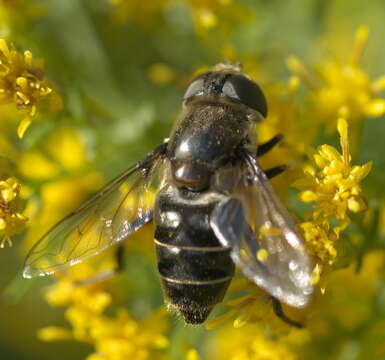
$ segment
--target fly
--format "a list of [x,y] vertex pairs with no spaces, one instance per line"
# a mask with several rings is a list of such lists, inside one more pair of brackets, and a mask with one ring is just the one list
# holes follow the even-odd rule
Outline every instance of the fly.
[[[281,302],[296,307],[303,307],[308,303],[312,292],[311,270],[303,239],[294,222],[275,194],[268,179],[283,172],[284,166],[262,171],[257,159],[281,140],[280,134],[260,146],[255,142],[255,125],[267,116],[267,103],[261,88],[235,65],[218,64],[210,71],[197,76],[188,87],[183,100],[183,111],[168,139],[100,191],[78,209],[59,222],[33,246],[27,257],[23,275],[28,278],[47,275],[63,270],[97,254],[113,245],[117,245],[118,267],[123,263],[122,243],[145,224],[153,221],[155,226],[154,239],[158,262],[158,270],[167,303],[181,314],[187,323],[199,324],[204,322],[216,304],[222,301],[234,274],[235,265],[251,280],[271,295],[274,312],[285,321],[295,326],[302,326],[287,318],[282,311]],[[98,280],[111,276],[111,272],[95,275]],[[153,202],[153,190],[155,183],[158,189]]]

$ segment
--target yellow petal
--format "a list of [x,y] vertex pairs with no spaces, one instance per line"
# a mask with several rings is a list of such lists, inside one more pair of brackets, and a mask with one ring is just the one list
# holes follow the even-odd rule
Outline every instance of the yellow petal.
[[356,213],[362,211],[363,211],[366,209],[366,205],[363,200],[357,197],[357,198],[352,197],[348,199],[348,209],[353,212]]
[[289,80],[288,87],[289,93],[293,93],[296,92],[300,85],[300,80],[299,76],[295,75],[292,75]]
[[200,354],[194,349],[189,349],[186,355],[186,360],[199,360],[202,358],[198,355]]
[[24,77],[18,77],[16,80],[16,85],[17,85],[23,90],[27,89],[28,87],[28,80]]
[[367,26],[363,25],[360,25],[356,32],[355,41],[359,43],[365,43],[367,40],[369,34],[369,30]]
[[12,189],[8,188],[1,190],[1,195],[5,203],[8,203],[14,199],[16,195]]
[[337,122],[337,128],[340,135],[344,140],[347,139],[348,139],[348,127],[346,119],[342,118],[339,118]]
[[209,10],[205,9],[198,12],[198,18],[200,23],[204,28],[208,29],[212,28],[216,26],[218,22],[217,16],[212,12]]
[[59,171],[58,167],[55,163],[50,161],[40,153],[36,151],[37,152],[29,152],[22,155],[18,163],[19,170],[23,175],[33,179],[49,179],[57,175]]
[[320,155],[324,157],[329,161],[341,161],[341,156],[339,152],[333,147],[329,145],[325,144],[326,145],[321,145],[318,149]]
[[375,99],[368,104],[365,109],[366,116],[367,115],[373,117],[375,117],[383,115],[385,112],[385,100],[383,99],[377,98],[379,99]]
[[17,135],[18,133],[19,138],[23,138],[24,135],[26,131],[30,125],[32,121],[33,120],[29,117],[27,117],[23,119],[19,125],[17,131]]
[[369,162],[361,166],[354,166],[351,171],[350,175],[354,180],[354,181],[358,183],[367,176],[370,171],[371,171],[373,163],[372,161]]
[[1,240],[0,244],[0,248],[4,248],[7,244],[10,248],[12,246],[12,242],[10,237],[8,236],[4,236]]
[[289,69],[290,70],[295,73],[301,73],[304,69],[304,67],[300,60],[297,57],[293,56],[289,56],[286,61],[287,66]]
[[27,66],[32,66],[32,63],[33,57],[31,52],[27,50],[27,51],[24,52],[24,60]]
[[311,276],[311,282],[314,286],[315,285],[320,281],[320,277],[322,269],[320,265],[318,264],[317,263],[313,270]]
[[158,348],[161,349],[167,348],[169,344],[169,343],[168,339],[164,336],[161,335],[157,335],[153,340],[154,345]]
[[240,311],[240,315],[234,320],[233,325],[234,328],[240,328],[246,325],[250,319],[252,314],[252,313],[248,307],[246,307]]
[[51,326],[52,327],[46,327],[39,330],[37,335],[39,339],[43,341],[48,341],[67,340],[73,338],[72,334],[70,330],[64,328]]
[[318,154],[315,154],[314,156],[314,160],[317,166],[321,169],[323,169],[326,165],[327,163],[323,157]]
[[351,64],[355,66],[357,66],[359,63],[361,59],[365,46],[366,46],[369,30],[366,26],[361,25],[356,32],[354,48],[353,49],[351,57]]
[[50,135],[46,142],[46,147],[49,152],[53,157],[56,160],[68,170],[73,170],[78,169],[86,163],[87,159],[87,151],[84,140],[81,133],[72,128],[62,128]]
[[9,58],[10,57],[10,53],[9,48],[5,40],[4,39],[0,39],[0,50],[5,56],[5,57]]
[[304,202],[311,202],[316,201],[318,197],[317,196],[313,191],[308,190],[308,191],[301,192],[299,195],[300,200],[302,200]]

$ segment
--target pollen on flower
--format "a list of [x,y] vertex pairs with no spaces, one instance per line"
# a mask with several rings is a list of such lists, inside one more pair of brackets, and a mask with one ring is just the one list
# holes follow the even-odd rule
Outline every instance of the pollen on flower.
[[30,125],[37,112],[40,101],[49,97],[52,107],[60,107],[60,99],[56,93],[54,94],[52,89],[44,79],[43,64],[42,60],[34,60],[31,51],[26,51],[22,54],[18,52],[12,44],[8,44],[4,39],[0,39],[0,104],[14,103],[18,109],[24,114],[24,118],[20,123],[18,129],[18,135],[21,139],[25,132]]
[[[319,222],[311,221],[300,223],[301,230],[302,229],[309,254],[315,256],[320,259],[323,264],[331,265],[335,261],[337,254],[335,247],[335,241],[337,240],[337,236],[332,232],[330,231],[329,224],[325,221]],[[319,277],[319,275],[315,275],[315,279]]]
[[12,245],[11,236],[19,233],[23,230],[28,219],[20,212],[20,201],[19,197],[21,185],[17,179],[13,177],[0,181],[0,246],[2,248],[7,244]]
[[[335,243],[338,239],[341,231],[345,229],[351,221],[349,216],[350,212],[356,213],[366,210],[366,204],[361,195],[362,189],[360,183],[368,174],[372,166],[371,162],[361,165],[352,165],[348,136],[348,123],[343,117],[338,120],[337,128],[340,135],[341,153],[329,145],[323,145],[319,147],[313,157],[314,165],[306,168],[303,178],[293,184],[301,190],[299,197],[302,202],[313,202],[313,212],[307,216],[309,220],[299,225],[303,232],[309,253],[315,256],[323,264],[333,265],[338,253],[335,248]],[[334,218],[339,222],[331,227],[331,222]]]
[[258,260],[262,262],[265,262],[268,256],[268,253],[266,249],[260,249],[257,253],[256,255]]

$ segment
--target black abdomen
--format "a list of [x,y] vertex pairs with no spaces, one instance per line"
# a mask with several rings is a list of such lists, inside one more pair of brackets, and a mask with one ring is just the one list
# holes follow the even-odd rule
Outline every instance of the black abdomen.
[[209,216],[213,208],[219,199],[218,194],[181,192],[175,187],[169,186],[158,194],[155,209],[155,241],[158,259],[158,268],[162,281],[167,301],[181,313],[187,323],[198,324],[203,322],[217,303],[221,302],[234,274],[234,265],[229,255],[230,249],[222,246],[215,236],[209,225]]

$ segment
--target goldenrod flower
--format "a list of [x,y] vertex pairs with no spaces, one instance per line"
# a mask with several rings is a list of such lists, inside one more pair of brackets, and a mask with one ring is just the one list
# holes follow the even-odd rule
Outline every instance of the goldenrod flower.
[[0,247],[4,247],[7,242],[11,246],[11,236],[20,233],[24,229],[27,219],[24,215],[20,213],[19,199],[20,189],[21,186],[17,178],[11,177],[0,182]]
[[66,317],[73,329],[54,327],[43,328],[39,332],[39,337],[45,341],[49,341],[70,339],[95,345],[95,353],[88,356],[86,360],[113,360],[136,359],[143,360],[156,358],[156,352],[168,347],[168,341],[164,334],[168,329],[167,315],[165,309],[155,312],[143,321],[137,321],[130,315],[126,309],[118,309],[116,316],[112,317],[104,315],[104,311],[111,301],[111,295],[105,291],[102,284],[80,285],[78,282],[92,276],[96,270],[86,262],[71,269],[67,275],[59,275],[59,282],[48,289],[46,296],[48,302],[53,306],[69,306],[66,312]]
[[[26,51],[22,54],[17,51],[12,44],[8,44],[4,39],[0,39],[0,103],[6,104],[9,103],[14,103],[19,110],[23,111],[25,115],[18,128],[18,134],[21,139],[31,123],[34,116],[36,115],[39,102],[53,93],[52,89],[44,79],[43,64],[42,60],[34,60],[31,51]],[[58,97],[51,97],[59,106]]]
[[[263,290],[246,278],[240,278],[233,281],[230,287],[230,293],[242,292],[243,294],[232,299],[226,302],[225,305],[230,308],[222,315],[214,318],[207,322],[206,328],[210,330],[218,327],[222,325],[227,321],[231,319],[234,328],[242,328],[249,324],[258,324],[262,328],[267,324],[271,325],[275,334],[279,333],[282,334],[287,333],[290,329],[292,327],[280,319],[274,314],[272,304],[271,297]],[[291,317],[290,309],[284,305],[286,314],[288,310]],[[300,315],[297,311],[296,318]]]
[[[328,120],[340,117],[344,117],[351,123],[359,123],[364,117],[377,117],[385,114],[385,99],[379,97],[377,94],[385,88],[385,77],[383,76],[375,80],[371,80],[368,75],[360,66],[360,61],[367,41],[368,31],[367,27],[361,26],[356,33],[356,37],[352,52],[349,59],[346,63],[341,63],[335,60],[331,60],[319,66],[313,71],[306,69],[299,59],[293,56],[288,58],[287,62],[289,69],[307,84],[311,90],[311,96],[312,112],[310,116],[314,119],[320,119],[322,123],[326,123],[329,130],[334,128]],[[354,126],[354,133],[356,129]]]
[[[319,221],[313,221],[309,221],[301,223],[300,226],[304,235],[307,246],[308,251],[310,255],[315,256],[320,259],[323,264],[327,264],[331,265],[335,260],[337,256],[337,251],[335,247],[335,243],[339,236],[334,232],[330,230],[330,226],[327,220]],[[313,273],[312,281],[316,284],[319,280],[319,275],[317,271]]]
[[67,127],[57,129],[47,136],[43,138],[40,146],[25,152],[18,159],[18,170],[25,177],[33,181],[43,183],[39,189],[40,200],[35,198],[29,201],[30,207],[29,217],[33,220],[25,239],[25,246],[29,247],[55,223],[79,205],[85,198],[99,189],[103,184],[103,177],[100,172],[88,170],[89,158],[85,144],[80,131]]
[[366,206],[363,199],[360,195],[362,191],[360,183],[368,174],[372,166],[372,161],[361,166],[356,165],[352,167],[349,146],[347,121],[341,117],[338,121],[338,129],[342,150],[342,154],[332,147],[328,145],[323,145],[318,148],[317,152],[314,156],[314,162],[318,170],[314,167],[308,167],[305,171],[305,177],[304,181],[298,181],[297,184],[302,191],[300,194],[300,199],[305,202],[315,202],[312,217],[316,220],[323,218],[330,219],[335,218],[339,220],[340,224],[338,228],[340,230],[344,229],[350,221],[348,216],[349,212],[359,212],[365,210]]
[[[348,137],[348,126],[345,119],[339,118],[337,127],[340,137],[342,152],[341,154],[334,148],[328,145],[323,145],[319,147],[314,155],[314,165],[306,167],[303,179],[298,180],[295,184],[301,191],[299,195],[301,201],[314,203],[313,207],[314,211],[308,215],[309,220],[300,225],[303,231],[309,252],[317,257],[321,264],[332,265],[337,255],[334,242],[340,237],[340,232],[346,228],[350,222],[349,214],[366,211],[366,204],[361,195],[362,190],[360,183],[368,174],[372,166],[371,162],[361,165],[352,165]],[[338,220],[337,224],[331,225],[334,219]]]
[[[284,137],[282,141],[268,153],[259,159],[261,165],[263,169],[267,169],[284,164],[290,165],[284,176],[279,176],[272,181],[277,192],[282,196],[288,189],[290,184],[301,175],[301,169],[298,160],[309,152],[317,133],[317,127],[313,127],[309,128],[308,124],[302,120],[300,110],[295,102],[293,97],[294,91],[290,85],[285,84],[281,84],[267,87],[266,95],[269,102],[269,113],[267,118],[258,125],[257,130],[257,134],[258,143],[262,143],[281,133]],[[307,137],[302,136],[306,131]]]
[[[290,343],[289,339],[285,336],[276,337],[267,335],[262,329],[259,324],[250,324],[241,329],[237,329],[230,327],[226,327],[221,330],[214,344],[214,353],[212,357],[217,360],[293,360],[298,359],[296,350]],[[292,330],[296,332],[302,332],[305,330]]]

